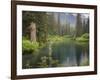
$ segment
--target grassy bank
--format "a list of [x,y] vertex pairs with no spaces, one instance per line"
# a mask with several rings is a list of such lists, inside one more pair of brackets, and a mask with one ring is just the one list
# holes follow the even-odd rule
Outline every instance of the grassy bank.
[[31,42],[30,40],[23,38],[22,42],[22,46],[23,54],[37,53],[35,52],[39,51],[39,49],[45,47],[43,46],[49,45],[47,44],[51,42],[54,43],[60,43],[64,42],[68,43],[72,43],[72,42],[76,44],[81,45],[83,46],[88,44],[89,39],[89,35],[86,33],[82,35],[82,36],[74,38],[72,36],[68,35],[61,36],[55,35],[49,35],[47,39],[47,42],[42,45],[38,45],[41,43],[37,42]]

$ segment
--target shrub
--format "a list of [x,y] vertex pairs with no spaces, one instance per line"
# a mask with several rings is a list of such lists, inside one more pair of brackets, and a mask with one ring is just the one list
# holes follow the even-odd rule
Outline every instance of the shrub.
[[89,35],[90,34],[86,33],[81,36],[82,37],[88,39],[89,39]]
[[80,37],[77,37],[76,40],[78,41],[85,42],[89,41],[89,35],[90,34],[86,33],[84,34]]
[[85,42],[89,41],[89,39],[81,38],[83,37],[79,37],[77,38],[76,39],[76,40],[81,42]]
[[38,50],[39,46],[39,43],[37,42],[32,42],[28,40],[23,39],[22,41],[22,45],[23,53],[28,53],[26,54],[31,53]]

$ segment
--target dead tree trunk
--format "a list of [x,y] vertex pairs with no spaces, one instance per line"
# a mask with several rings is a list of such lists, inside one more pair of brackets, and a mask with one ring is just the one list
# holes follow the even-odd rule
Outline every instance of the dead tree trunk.
[[31,23],[29,27],[30,27],[30,40],[33,42],[37,41],[36,40],[36,24],[32,22]]

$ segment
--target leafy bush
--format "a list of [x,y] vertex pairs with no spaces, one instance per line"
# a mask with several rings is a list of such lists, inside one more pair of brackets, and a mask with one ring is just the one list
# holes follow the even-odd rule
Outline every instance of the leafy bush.
[[[42,58],[41,56],[41,60],[38,64],[39,69],[40,68],[44,68],[52,66],[50,67],[57,67],[59,65],[59,61],[55,59],[52,59],[52,57],[43,56]],[[48,62],[49,60],[49,64]]]
[[22,45],[23,53],[28,53],[26,54],[31,53],[38,50],[39,46],[39,43],[37,42],[32,42],[28,40],[23,39],[22,41]]
[[82,37],[88,39],[89,39],[89,35],[90,34],[86,33],[81,36]]
[[86,33],[84,34],[80,37],[77,37],[76,40],[78,41],[85,42],[89,41],[89,35],[90,34]]
[[47,56],[43,56],[42,58],[41,56],[41,62],[38,63],[38,67],[41,68],[49,67],[49,64],[48,66],[47,61],[48,57]]
[[89,39],[81,38],[83,37],[79,37],[77,38],[76,39],[76,40],[81,42],[85,42],[89,41]]

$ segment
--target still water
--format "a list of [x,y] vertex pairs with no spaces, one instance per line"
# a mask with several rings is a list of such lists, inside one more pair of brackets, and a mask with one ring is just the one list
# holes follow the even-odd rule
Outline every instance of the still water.
[[64,67],[79,66],[88,66],[89,64],[89,47],[88,43],[79,43],[77,44],[72,41],[68,42],[70,43],[63,42],[59,43],[47,44],[47,45],[36,52],[32,54],[26,54],[22,56],[22,62],[23,66],[22,64],[23,69],[28,68],[26,69],[31,68],[42,68],[57,67]]

